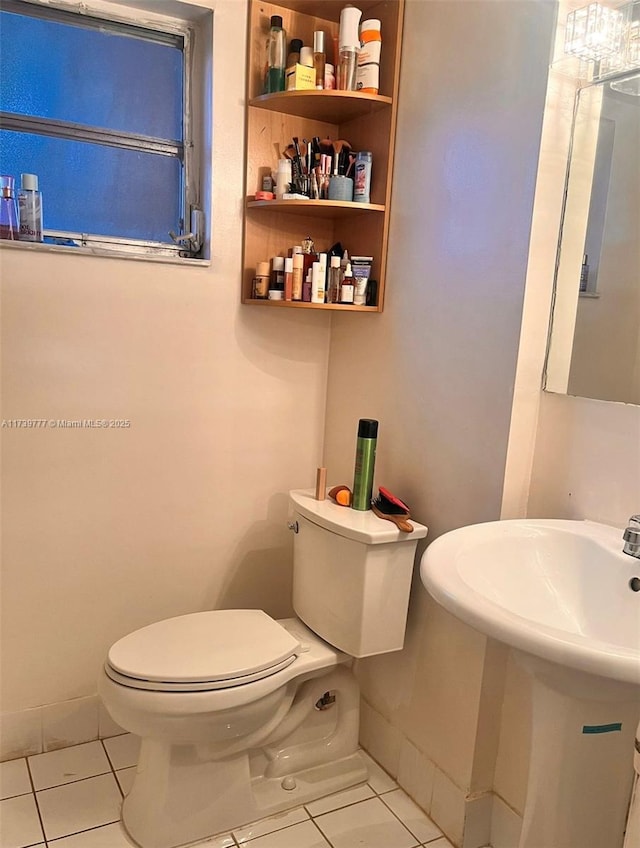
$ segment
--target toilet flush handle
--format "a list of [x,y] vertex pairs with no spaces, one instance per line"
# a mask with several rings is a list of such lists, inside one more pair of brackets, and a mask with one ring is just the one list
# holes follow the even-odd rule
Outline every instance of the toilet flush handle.
[[299,531],[298,521],[288,521],[287,525],[288,529],[292,531],[297,534]]

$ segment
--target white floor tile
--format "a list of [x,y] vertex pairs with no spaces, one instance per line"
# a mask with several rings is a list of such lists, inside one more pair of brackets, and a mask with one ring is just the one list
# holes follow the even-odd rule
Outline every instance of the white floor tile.
[[442,836],[442,831],[430,820],[419,806],[400,789],[384,794],[382,800],[395,814],[421,843],[427,842]]
[[5,762],[0,763],[0,798],[4,799],[24,794],[31,792],[31,784],[25,758]]
[[36,793],[47,841],[53,839],[119,821],[122,797],[113,773],[46,790]]
[[308,814],[303,808],[299,807],[298,808],[263,819],[233,831],[233,834],[237,842],[241,844],[247,843],[260,836],[280,830],[291,825],[297,824],[308,819]]
[[140,747],[140,738],[132,734],[126,734],[120,736],[112,737],[108,739],[104,739],[103,742],[114,769],[118,770],[137,765]]
[[51,843],[52,848],[137,848],[134,842],[128,837],[120,823],[116,823],[68,836]]
[[58,786],[98,775],[107,773],[111,771],[110,765],[100,742],[95,741],[33,756],[29,758],[29,766],[36,791]]
[[413,848],[419,844],[413,836],[378,798],[373,798],[337,811],[325,814],[314,820],[334,848],[391,848]]
[[[219,835],[200,841],[193,843],[193,848],[235,848],[236,844],[231,835]],[[191,846],[185,846],[185,848],[191,848]]]
[[33,794],[20,796],[0,801],[0,843],[3,848],[21,848],[43,842],[43,835]]
[[427,844],[427,848],[455,848],[451,842],[444,837],[440,838]]
[[394,779],[389,775],[364,751],[359,751],[360,755],[364,761],[369,772],[369,777],[368,782],[372,789],[378,794],[380,794],[397,789],[398,785]]
[[280,848],[332,848],[320,832],[310,820],[264,836],[259,837],[243,844],[243,848]]
[[136,771],[136,765],[131,767],[116,771],[116,777],[123,793],[126,796],[130,791]]
[[335,810],[342,808],[374,796],[373,790],[366,784],[360,786],[354,787],[326,797],[310,803],[305,806],[311,816],[317,816]]

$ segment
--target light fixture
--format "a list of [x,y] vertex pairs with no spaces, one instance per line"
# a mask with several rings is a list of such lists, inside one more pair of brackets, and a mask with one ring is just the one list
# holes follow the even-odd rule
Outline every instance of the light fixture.
[[581,70],[578,76],[593,81],[601,81],[609,79],[612,89],[626,93],[640,93],[640,0],[633,1],[613,8],[595,2],[573,11],[567,16],[564,52],[579,57]]
[[614,56],[620,53],[622,48],[623,24],[624,16],[621,11],[604,6],[597,2],[593,2],[586,6],[573,11],[568,15],[565,39],[565,52],[590,61],[599,62],[607,57]]

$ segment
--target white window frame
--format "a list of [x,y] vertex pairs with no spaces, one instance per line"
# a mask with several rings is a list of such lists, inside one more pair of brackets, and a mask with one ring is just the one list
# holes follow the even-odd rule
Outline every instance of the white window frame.
[[[193,261],[208,257],[209,249],[206,237],[202,195],[207,194],[198,177],[210,169],[202,167],[199,135],[193,128],[202,122],[195,119],[194,104],[195,74],[204,64],[202,54],[196,59],[195,50],[197,26],[190,20],[162,15],[149,11],[148,6],[124,5],[108,1],[79,4],[70,0],[3,0],[1,9],[51,20],[69,21],[71,17],[83,17],[86,25],[99,27],[99,21],[107,21],[117,32],[118,26],[157,33],[157,41],[183,41],[183,140],[181,144],[168,143],[164,139],[85,126],[62,121],[0,113],[0,124],[3,128],[26,132],[38,132],[53,137],[99,142],[111,146],[181,156],[183,163],[183,182],[181,196],[182,227],[180,233],[171,235],[175,242],[159,242],[55,230],[44,227],[44,235],[54,238],[74,240],[75,246],[68,246],[26,242],[3,242],[15,246],[104,255],[116,255],[127,258]],[[189,5],[176,3],[176,8],[194,9]]]

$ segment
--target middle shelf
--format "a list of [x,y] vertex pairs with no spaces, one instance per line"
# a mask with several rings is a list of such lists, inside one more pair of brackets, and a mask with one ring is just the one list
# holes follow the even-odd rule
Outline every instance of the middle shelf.
[[265,211],[278,212],[296,215],[309,215],[317,218],[338,219],[348,218],[369,213],[384,213],[386,207],[381,204],[364,203],[344,201],[318,200],[277,200],[257,201],[247,198],[247,209],[264,209]]

